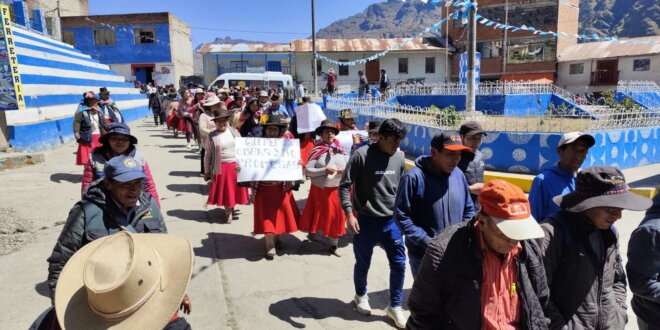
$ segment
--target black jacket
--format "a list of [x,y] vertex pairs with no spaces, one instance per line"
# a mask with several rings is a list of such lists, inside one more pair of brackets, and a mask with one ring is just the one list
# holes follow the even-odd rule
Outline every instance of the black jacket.
[[[474,228],[475,220],[450,226],[433,239],[427,249],[412,289],[409,302],[410,316],[407,323],[407,329],[463,329],[467,330],[482,329],[481,287],[483,278],[483,258],[479,243],[477,232]],[[520,305],[522,309],[520,329],[547,329],[549,321],[543,313],[549,299],[549,294],[539,248],[535,241],[521,241],[522,249],[517,258],[517,285]]]
[[[103,185],[103,180],[96,180],[84,193],[83,199],[71,209],[67,220],[48,260],[49,264],[48,284],[53,298],[56,286],[61,270],[74,253],[85,245],[92,241],[120,231],[119,219],[126,216],[109,194]],[[156,203],[149,194],[143,192],[139,200],[139,206],[130,215],[129,222],[136,232],[143,233],[166,233],[167,231],[164,220]]]
[[660,328],[660,207],[660,194],[654,198],[653,206],[648,210],[644,219],[631,235],[628,247],[628,261],[626,268],[628,275],[628,279],[633,296],[631,303],[632,308],[637,317],[649,324]]
[[[617,330],[624,329],[627,321],[626,310],[626,278],[619,253],[617,233],[613,230],[599,230],[584,219],[582,214],[561,211],[542,223],[542,227],[546,235],[540,240],[549,287],[551,291],[550,311],[551,329],[566,329],[570,330],[593,329],[604,330],[608,329]],[[599,235],[601,244],[592,243]]]
[[[485,182],[484,179],[485,163],[482,152],[478,150],[474,153],[467,151],[463,151],[461,154],[461,159],[457,165],[464,174],[469,185],[477,183],[481,183]],[[473,202],[477,203],[478,196],[471,193],[471,195]]]

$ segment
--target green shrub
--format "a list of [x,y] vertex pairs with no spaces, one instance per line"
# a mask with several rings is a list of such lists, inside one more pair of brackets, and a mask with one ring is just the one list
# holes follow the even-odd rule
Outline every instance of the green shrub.
[[460,113],[456,111],[456,106],[452,105],[443,108],[439,108],[432,104],[429,108],[433,116],[435,116],[436,124],[441,127],[455,127],[461,123],[462,119]]

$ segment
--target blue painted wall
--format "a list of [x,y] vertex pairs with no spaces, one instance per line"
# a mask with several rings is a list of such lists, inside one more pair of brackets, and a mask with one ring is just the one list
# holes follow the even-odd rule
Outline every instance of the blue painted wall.
[[[536,174],[549,167],[553,166],[559,159],[555,149],[561,137],[561,133],[523,133],[501,132],[490,132],[484,137],[481,149],[484,154],[487,168],[491,170],[506,172],[530,174]],[[660,127],[649,127],[608,131],[604,132],[590,133],[595,137],[596,143],[590,150],[583,167],[598,165],[610,165],[627,168],[656,163],[660,163]],[[430,153],[430,142],[433,136],[442,130],[420,125],[406,124],[409,133],[401,144],[401,148],[409,155],[417,156]],[[363,127],[367,121],[384,119],[371,116],[358,115],[356,119],[358,127]],[[326,115],[330,118],[337,118],[339,110],[325,108]]]
[[[116,40],[115,45],[97,46],[94,43],[94,28],[88,27],[70,28],[62,29],[74,32],[75,47],[84,53],[90,55],[101,63],[108,64],[144,63],[167,62],[172,62],[171,52],[169,45],[170,37],[168,24],[153,24],[149,25],[129,25],[115,26]],[[135,44],[135,38],[133,32],[134,28],[155,28],[157,42],[150,44]],[[126,30],[122,32],[122,28]]]
[[[476,95],[476,106],[477,110],[492,114],[516,116],[537,115],[543,115],[548,108],[551,101],[556,107],[563,103],[570,109],[574,109],[579,113],[584,114],[585,112],[572,103],[554,94],[522,94],[518,95]],[[465,95],[403,95],[396,97],[396,102],[407,105],[423,107],[429,107],[433,105],[441,108],[453,105],[460,111],[465,110]]]
[[624,98],[629,97],[633,99],[637,104],[645,108],[650,109],[660,103],[660,93],[656,92],[629,92],[623,93],[618,91],[615,95],[615,100],[620,103]]
[[[53,148],[74,141],[73,130],[73,117],[68,117],[62,119],[40,122],[32,124],[8,126],[10,143],[18,151],[29,152]],[[127,122],[131,122],[145,117],[151,115],[151,111],[145,106],[134,108],[121,110],[122,114]]]

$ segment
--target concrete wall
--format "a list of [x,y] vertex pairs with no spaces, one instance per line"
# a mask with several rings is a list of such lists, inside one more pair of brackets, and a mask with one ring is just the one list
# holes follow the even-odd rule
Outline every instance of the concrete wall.
[[[445,66],[445,50],[438,50],[436,51],[409,51],[401,52],[393,51],[380,58],[380,68],[386,70],[392,84],[412,78],[425,78],[427,82],[444,82],[446,69]],[[297,79],[306,82],[311,82],[307,86],[311,85],[313,79],[312,66],[312,53],[295,53],[295,71],[291,72]],[[358,79],[357,72],[361,71],[365,72],[365,64],[359,64],[349,67],[349,75],[339,75],[339,71],[337,66],[328,62],[320,61],[322,71],[325,72],[332,67],[337,75],[337,85],[347,84],[358,85]],[[353,60],[364,58],[373,55],[375,52],[369,52],[361,53],[354,52],[348,53],[324,53],[323,55],[332,59]],[[425,74],[425,57],[435,57],[435,74]],[[400,74],[398,71],[398,58],[408,58],[408,74]],[[319,88],[325,87],[325,81],[319,76]],[[448,62],[451,63],[451,55]]]
[[30,0],[26,0],[27,4],[30,9],[41,8],[43,11],[48,12],[55,11],[59,2],[60,14],[62,17],[71,16],[84,16],[89,15],[89,9],[88,0],[62,0],[56,1]]
[[97,92],[101,86],[107,86],[122,112],[128,121],[148,115],[147,99],[132,84],[124,82],[124,77],[119,76],[106,65],[102,64],[67,44],[15,27],[14,32],[19,67],[25,99],[26,110],[5,111],[10,142],[19,151],[31,151],[55,147],[73,140],[72,120],[84,92],[91,90]]
[[[597,63],[599,59],[589,59],[580,61],[560,62],[558,65],[558,74],[557,85],[575,94],[582,94],[586,91],[585,86],[588,86],[588,91],[593,92],[600,92],[609,89],[616,89],[616,86],[590,86],[591,72],[596,72]],[[619,74],[619,80],[631,80],[654,81],[660,85],[660,55],[643,56],[625,57],[619,58],[618,66]],[[633,71],[633,64],[635,59],[645,59],[647,58],[651,59],[651,66],[650,71]],[[570,74],[570,64],[583,63],[584,69],[582,74]]]
[[[555,149],[561,137],[561,133],[523,133],[501,132],[490,132],[484,137],[481,149],[484,155],[487,169],[506,172],[530,174],[536,174],[556,163],[559,159]],[[596,145],[590,149],[583,167],[598,165],[609,165],[627,168],[660,162],[660,127],[649,127],[608,131],[604,132],[591,132],[596,140]],[[409,133],[401,144],[401,148],[409,155],[415,156],[430,154],[430,142],[433,136],[441,131],[440,129],[418,125],[406,124]],[[359,115],[356,121],[359,128],[363,127],[367,121],[384,119],[370,116]],[[330,118],[336,118],[340,110],[330,109],[325,109],[326,115]]]
[[170,23],[170,46],[172,57],[172,61],[174,65],[175,84],[178,88],[179,81],[181,76],[188,76],[193,75],[193,59],[192,40],[190,27],[186,23],[172,15],[169,15]]

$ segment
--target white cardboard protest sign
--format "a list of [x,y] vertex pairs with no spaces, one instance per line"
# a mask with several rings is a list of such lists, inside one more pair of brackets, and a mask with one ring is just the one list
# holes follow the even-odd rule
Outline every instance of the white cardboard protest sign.
[[236,155],[237,163],[240,168],[238,175],[238,182],[263,181],[293,181],[302,180],[302,168],[300,164],[300,144],[298,139],[264,138],[236,138],[235,142],[236,146]]
[[335,138],[339,141],[342,146],[344,150],[344,154],[350,156],[352,146],[354,141],[353,138],[354,135],[357,135],[363,138],[368,138],[368,135],[366,131],[341,131]]
[[296,108],[297,125],[297,132],[300,134],[312,132],[318,127],[319,127],[321,122],[326,119],[326,117],[321,108],[321,107],[316,104],[312,103],[306,103]]

